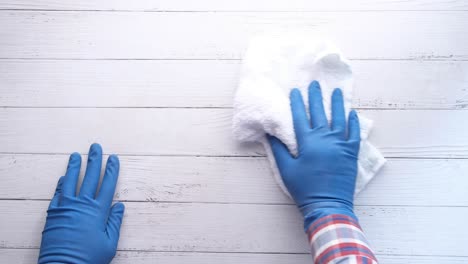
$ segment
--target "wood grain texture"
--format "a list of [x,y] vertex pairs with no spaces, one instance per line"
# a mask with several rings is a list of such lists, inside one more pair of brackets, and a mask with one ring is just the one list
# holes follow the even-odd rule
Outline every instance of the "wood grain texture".
[[[227,264],[236,264],[240,263],[251,264],[283,264],[287,263],[298,264],[311,264],[311,256],[308,254],[267,254],[231,253],[212,253],[182,252],[158,252],[136,251],[118,251],[111,264],[129,264],[164,263],[182,263],[205,264],[217,264],[221,262]],[[464,264],[468,261],[468,257],[451,257],[429,256],[395,256],[377,255],[380,264],[399,264],[403,263],[420,264]],[[0,249],[0,262],[5,263],[28,264],[33,263],[37,261],[38,253],[38,249]]]
[[6,0],[0,2],[0,144],[0,263],[33,263],[36,259],[48,202],[58,177],[64,173],[68,154],[74,151],[85,153],[91,142],[102,142],[106,153],[120,153],[122,164],[121,178],[115,199],[125,201],[127,209],[117,256],[113,263],[311,263],[298,209],[281,192],[272,178],[263,150],[258,146],[239,146],[231,136],[231,104],[239,73],[240,60],[250,38],[261,33],[281,34],[297,29],[313,36],[326,31],[353,63],[356,78],[354,106],[361,109],[361,113],[376,121],[371,139],[390,159],[385,168],[356,200],[358,216],[382,263],[451,264],[468,263],[468,230],[464,228],[468,212],[468,142],[466,131],[468,85],[468,2],[460,0],[407,1],[387,0],[322,1],[210,0],[61,1],[55,0]]
[[[94,142],[101,142],[107,153],[142,155],[186,155],[231,156],[261,156],[264,152],[258,144],[241,145],[233,139],[231,125],[232,109],[121,109],[69,108],[65,109],[49,108],[0,108],[0,153],[70,153],[74,151],[86,152],[89,145]],[[362,110],[361,113],[374,121],[375,128],[369,139],[388,157],[466,157],[468,150],[468,139],[464,134],[462,125],[468,116],[468,111],[448,110]]]
[[[128,250],[175,251],[230,252],[289,253],[308,253],[309,249],[302,227],[302,220],[296,207],[291,205],[202,204],[190,203],[133,203],[127,202],[125,215],[118,249]],[[459,227],[464,225],[468,208],[464,207],[453,208],[445,207],[379,207],[357,206],[356,212],[371,244],[376,252],[382,254],[467,256],[465,245],[468,241],[468,230]],[[2,248],[38,248],[40,241],[40,235],[45,219],[45,212],[48,205],[47,201],[0,201],[0,211],[9,216],[0,218],[0,225],[6,227],[0,230],[0,237],[9,239],[0,243]],[[427,243],[427,241],[440,241],[437,243]]]
[[[214,157],[162,157],[140,156],[120,156],[121,172],[115,199],[123,201],[156,201],[179,202],[279,204],[294,204],[279,189],[272,176],[266,158]],[[468,160],[390,159],[383,169],[363,193],[359,195],[355,203],[359,205],[439,206],[468,206],[468,198],[466,194],[468,187]],[[69,155],[43,155],[3,154],[0,157],[0,173],[2,177],[0,188],[0,199],[49,199],[53,196],[54,187],[59,176],[64,175]],[[85,161],[82,165],[82,175],[85,168]]]
[[198,1],[182,0],[174,1],[166,0],[162,1],[140,0],[133,1],[119,0],[108,0],[94,1],[90,0],[78,1],[38,0],[5,0],[0,3],[0,9],[65,10],[90,10],[159,11],[318,11],[341,10],[345,11],[352,10],[457,10],[468,10],[468,4],[462,0],[444,0],[426,1],[422,0],[412,1],[364,0],[344,1],[338,0],[320,1],[294,0],[286,1],[250,0],[239,0],[234,2],[227,0],[204,0]]
[[466,60],[468,56],[468,28],[464,25],[468,24],[468,12],[393,12],[388,16],[378,12],[320,12],[312,14],[305,12],[285,12],[269,13],[261,12],[207,13],[191,12],[187,13],[169,12],[156,13],[148,12],[62,12],[6,11],[0,13],[0,22],[3,26],[0,32],[0,58],[11,58],[140,59],[239,59],[247,45],[248,39],[255,35],[267,32],[278,34],[294,31],[300,31],[310,35],[317,35],[326,32],[350,59],[413,59]]
[[[0,106],[25,107],[231,107],[234,93],[237,87],[240,68],[240,61],[204,60],[184,60],[128,61],[32,60],[0,60]],[[468,104],[468,61],[366,61],[358,60],[351,62],[355,73],[354,107],[361,108],[400,109],[464,109]]]

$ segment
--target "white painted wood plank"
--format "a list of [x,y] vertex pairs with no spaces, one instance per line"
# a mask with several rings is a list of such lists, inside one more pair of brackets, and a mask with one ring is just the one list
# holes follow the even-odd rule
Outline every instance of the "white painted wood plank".
[[268,0],[240,0],[236,1],[222,0],[202,0],[196,1],[184,0],[172,1],[168,0],[162,1],[140,0],[133,1],[119,0],[106,0],[94,1],[90,0],[78,1],[36,0],[5,0],[0,3],[0,9],[23,9],[56,10],[103,10],[148,11],[313,11],[346,10],[464,10],[468,9],[468,4],[462,0],[444,0],[428,1],[420,0],[414,1],[362,0],[346,1],[340,0],[318,1],[313,2],[305,0],[276,1]]
[[[118,251],[111,264],[120,264],[169,263],[182,263],[205,264],[217,264],[221,262],[225,264],[236,264],[240,263],[251,264],[282,264],[286,263],[303,264],[311,264],[311,256],[308,254],[274,254],[226,253],[168,252],[127,251]],[[429,256],[393,256],[377,255],[380,264],[399,264],[403,263],[422,264],[464,264],[468,261],[468,257],[451,257]],[[5,263],[27,264],[34,263],[37,259],[39,249],[0,249],[0,262]]]
[[[162,157],[140,156],[121,156],[121,173],[115,199],[125,201],[207,202],[275,204],[293,204],[279,189],[271,176],[266,158],[212,157]],[[418,159],[390,159],[384,168],[365,191],[358,196],[356,205],[456,206],[468,206],[468,198],[466,194],[468,187],[468,160]],[[2,181],[0,188],[0,199],[50,199],[53,194],[56,182],[59,176],[64,175],[69,155],[48,155],[0,154],[0,173]],[[86,161],[82,163],[82,174],[84,173]]]
[[384,111],[375,110],[371,111],[359,111],[364,115],[374,121],[374,126],[371,136],[368,138],[383,152],[385,156],[392,157],[435,157],[444,155],[451,158],[464,157],[465,149],[468,146],[463,138],[467,136],[461,131],[466,131],[467,126],[464,121],[468,116],[468,111],[436,111],[430,110],[408,111]]
[[[256,156],[263,155],[263,149],[258,145],[239,145],[232,136],[231,123],[232,109],[145,109],[69,108],[65,109],[51,108],[2,108],[0,112],[0,152],[17,153],[70,153],[74,151],[86,152],[89,145],[94,142],[102,143],[107,153],[142,155],[169,155]],[[370,139],[387,157],[467,157],[468,140],[464,123],[468,116],[468,111],[454,110],[362,110],[361,113],[374,120],[375,127]]]
[[107,59],[238,59],[246,47],[249,38],[260,33],[271,32],[278,34],[294,31],[301,31],[305,34],[314,35],[325,32],[342,48],[347,57],[354,59],[437,59],[460,60],[468,58],[468,28],[464,25],[468,24],[468,12],[394,12],[384,15],[380,12],[320,12],[312,14],[305,12],[284,12],[272,13],[258,12],[210,13],[191,12],[187,13],[169,12],[156,13],[148,12],[61,12],[7,11],[0,14],[0,58],[58,58]]
[[[127,203],[124,222],[119,243],[119,249],[162,251],[242,252],[308,253],[309,249],[303,232],[301,216],[294,205],[264,205],[169,203]],[[465,245],[468,241],[468,230],[459,227],[464,225],[468,211],[467,207],[450,208],[432,207],[357,207],[357,213],[371,244],[377,253],[384,254],[421,255],[467,256]],[[48,201],[0,201],[0,209],[6,217],[0,218],[0,226],[9,227],[0,229],[3,248],[35,248],[39,246]],[[427,241],[436,241],[428,244]]]
[[[0,60],[0,106],[29,107],[181,107],[231,107],[233,95],[237,85],[240,67],[240,61],[223,61],[217,60],[201,61],[185,60],[163,61],[130,61],[32,60]],[[453,109],[464,108],[468,103],[468,61],[352,61],[355,74],[355,107],[366,108],[392,109],[396,108],[413,109],[427,108],[436,109]]]

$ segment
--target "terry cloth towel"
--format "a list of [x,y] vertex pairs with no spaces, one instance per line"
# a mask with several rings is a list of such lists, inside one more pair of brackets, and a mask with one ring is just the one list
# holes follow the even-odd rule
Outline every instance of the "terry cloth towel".
[[[330,120],[330,105],[331,95],[334,88],[341,88],[343,92],[346,112],[348,116],[352,101],[353,76],[349,61],[345,59],[337,48],[328,41],[315,39],[298,35],[290,36],[261,36],[253,39],[244,57],[239,84],[234,101],[233,130],[237,139],[243,142],[261,142],[265,149],[276,180],[284,192],[291,197],[283,183],[271,149],[265,135],[267,133],[280,139],[288,148],[292,154],[297,155],[297,148],[290,106],[289,95],[290,90],[294,88],[300,89],[307,108],[307,88],[311,81],[316,80],[320,83],[323,96],[323,102],[328,120]],[[385,162],[384,157],[367,139],[372,126],[372,121],[359,115],[362,139],[358,161],[358,173],[355,194],[359,193],[375,175]]]

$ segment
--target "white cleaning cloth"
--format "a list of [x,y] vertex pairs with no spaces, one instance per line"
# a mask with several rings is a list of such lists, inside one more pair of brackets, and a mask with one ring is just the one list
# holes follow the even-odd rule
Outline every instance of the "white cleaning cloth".
[[[330,107],[331,95],[334,88],[341,88],[343,92],[346,112],[348,115],[352,101],[352,94],[353,78],[350,64],[330,42],[297,35],[283,37],[265,36],[255,38],[251,43],[244,57],[239,86],[236,93],[234,103],[233,129],[236,137],[243,142],[261,142],[265,149],[276,180],[286,194],[291,197],[283,183],[271,149],[265,137],[266,133],[274,136],[281,140],[293,154],[297,154],[297,145],[293,125],[289,96],[290,90],[294,88],[300,89],[305,102],[307,97],[307,88],[314,79],[320,83],[323,97],[323,102],[328,120],[330,120]],[[359,115],[362,139],[358,161],[358,173],[356,185],[356,193],[360,192],[374,176],[386,161],[380,152],[368,142],[367,138],[372,126],[372,121]]]

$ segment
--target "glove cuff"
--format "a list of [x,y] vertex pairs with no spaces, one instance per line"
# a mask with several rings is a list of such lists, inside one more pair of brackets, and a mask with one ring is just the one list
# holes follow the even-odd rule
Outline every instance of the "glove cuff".
[[318,219],[329,215],[338,214],[345,215],[350,217],[358,221],[357,217],[354,213],[352,206],[347,205],[342,203],[332,202],[320,202],[301,207],[300,210],[304,217],[304,228],[306,232],[312,223]]

